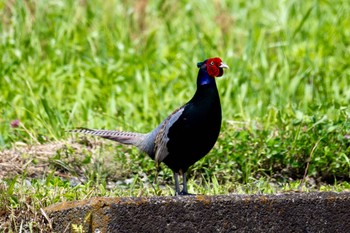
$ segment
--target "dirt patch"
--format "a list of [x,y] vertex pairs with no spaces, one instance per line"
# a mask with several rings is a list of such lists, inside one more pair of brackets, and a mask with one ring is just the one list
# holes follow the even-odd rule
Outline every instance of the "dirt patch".
[[66,142],[52,142],[52,143],[41,145],[29,145],[22,143],[15,143],[12,149],[5,150],[0,152],[0,179],[9,178],[26,172],[28,176],[33,177],[37,177],[41,176],[46,173],[50,170],[49,165],[49,158],[55,155],[59,149],[61,150],[69,145],[77,149],[78,149],[82,146],[76,143]]
[[[54,172],[54,174],[63,177],[70,176],[69,172],[65,172],[64,169],[53,169],[52,158],[59,154],[66,154],[68,158],[70,154],[75,155],[71,159],[84,159],[84,155],[89,154],[87,153],[93,154],[102,143],[103,142],[95,140],[93,141],[77,141],[69,140],[67,141],[62,141],[52,142],[45,144],[38,144],[30,145],[19,142],[15,143],[11,149],[0,151],[0,179],[10,178],[24,173],[25,171],[27,177],[34,178],[39,178],[50,172]],[[69,164],[69,158],[65,160]]]
[[12,177],[16,175],[21,174],[25,171],[27,172],[29,176],[39,176],[48,171],[49,167],[48,158],[54,155],[56,151],[64,147],[66,143],[60,142],[56,142],[43,145],[29,145],[22,143],[16,143],[12,149],[6,150],[0,152],[0,179]]

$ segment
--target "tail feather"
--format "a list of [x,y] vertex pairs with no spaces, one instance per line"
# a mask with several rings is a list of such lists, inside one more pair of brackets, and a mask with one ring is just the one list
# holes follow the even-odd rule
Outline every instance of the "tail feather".
[[76,128],[78,129],[69,130],[69,132],[76,133],[88,134],[89,135],[98,136],[107,139],[111,140],[116,141],[123,144],[139,146],[142,142],[144,139],[146,135],[144,134],[132,132],[115,131],[111,130],[100,130],[84,128]]

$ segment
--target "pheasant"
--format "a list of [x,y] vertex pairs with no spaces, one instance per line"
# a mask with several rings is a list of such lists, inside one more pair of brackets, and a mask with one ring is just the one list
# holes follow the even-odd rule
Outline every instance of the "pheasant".
[[[223,75],[223,68],[229,68],[220,58],[216,57],[205,60],[196,64],[199,69],[197,80],[197,89],[191,100],[173,112],[151,132],[147,133],[126,132],[107,130],[101,130],[82,128],[71,130],[70,132],[87,134],[100,137],[121,143],[135,146],[141,151],[146,153],[158,164],[162,162],[166,164],[174,173],[175,187],[175,195],[188,195],[186,175],[188,168],[207,154],[213,147],[219,135],[222,118],[220,100],[216,84],[215,78]],[[179,175],[182,175],[183,183],[183,188],[180,193]]]

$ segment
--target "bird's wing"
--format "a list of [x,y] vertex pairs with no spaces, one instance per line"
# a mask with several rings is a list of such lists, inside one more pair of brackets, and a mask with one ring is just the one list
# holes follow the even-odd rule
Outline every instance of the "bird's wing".
[[169,140],[168,135],[169,130],[172,125],[177,121],[182,114],[184,110],[185,106],[182,107],[176,110],[163,121],[160,127],[159,131],[156,136],[155,143],[155,160],[156,162],[160,162],[164,160],[164,159],[169,153],[167,148],[167,144]]
[[95,136],[98,136],[107,139],[119,142],[125,144],[138,146],[138,145],[143,139],[145,135],[145,134],[131,132],[127,132],[108,130],[100,130],[84,128],[79,128],[77,129],[71,130],[68,132],[87,134]]

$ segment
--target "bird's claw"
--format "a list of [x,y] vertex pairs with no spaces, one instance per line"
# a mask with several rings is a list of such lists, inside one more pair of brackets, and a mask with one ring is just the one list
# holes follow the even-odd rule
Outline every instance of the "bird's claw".
[[194,194],[193,194],[183,191],[179,192],[177,192],[176,191],[175,196],[179,196],[192,195],[196,195]]

